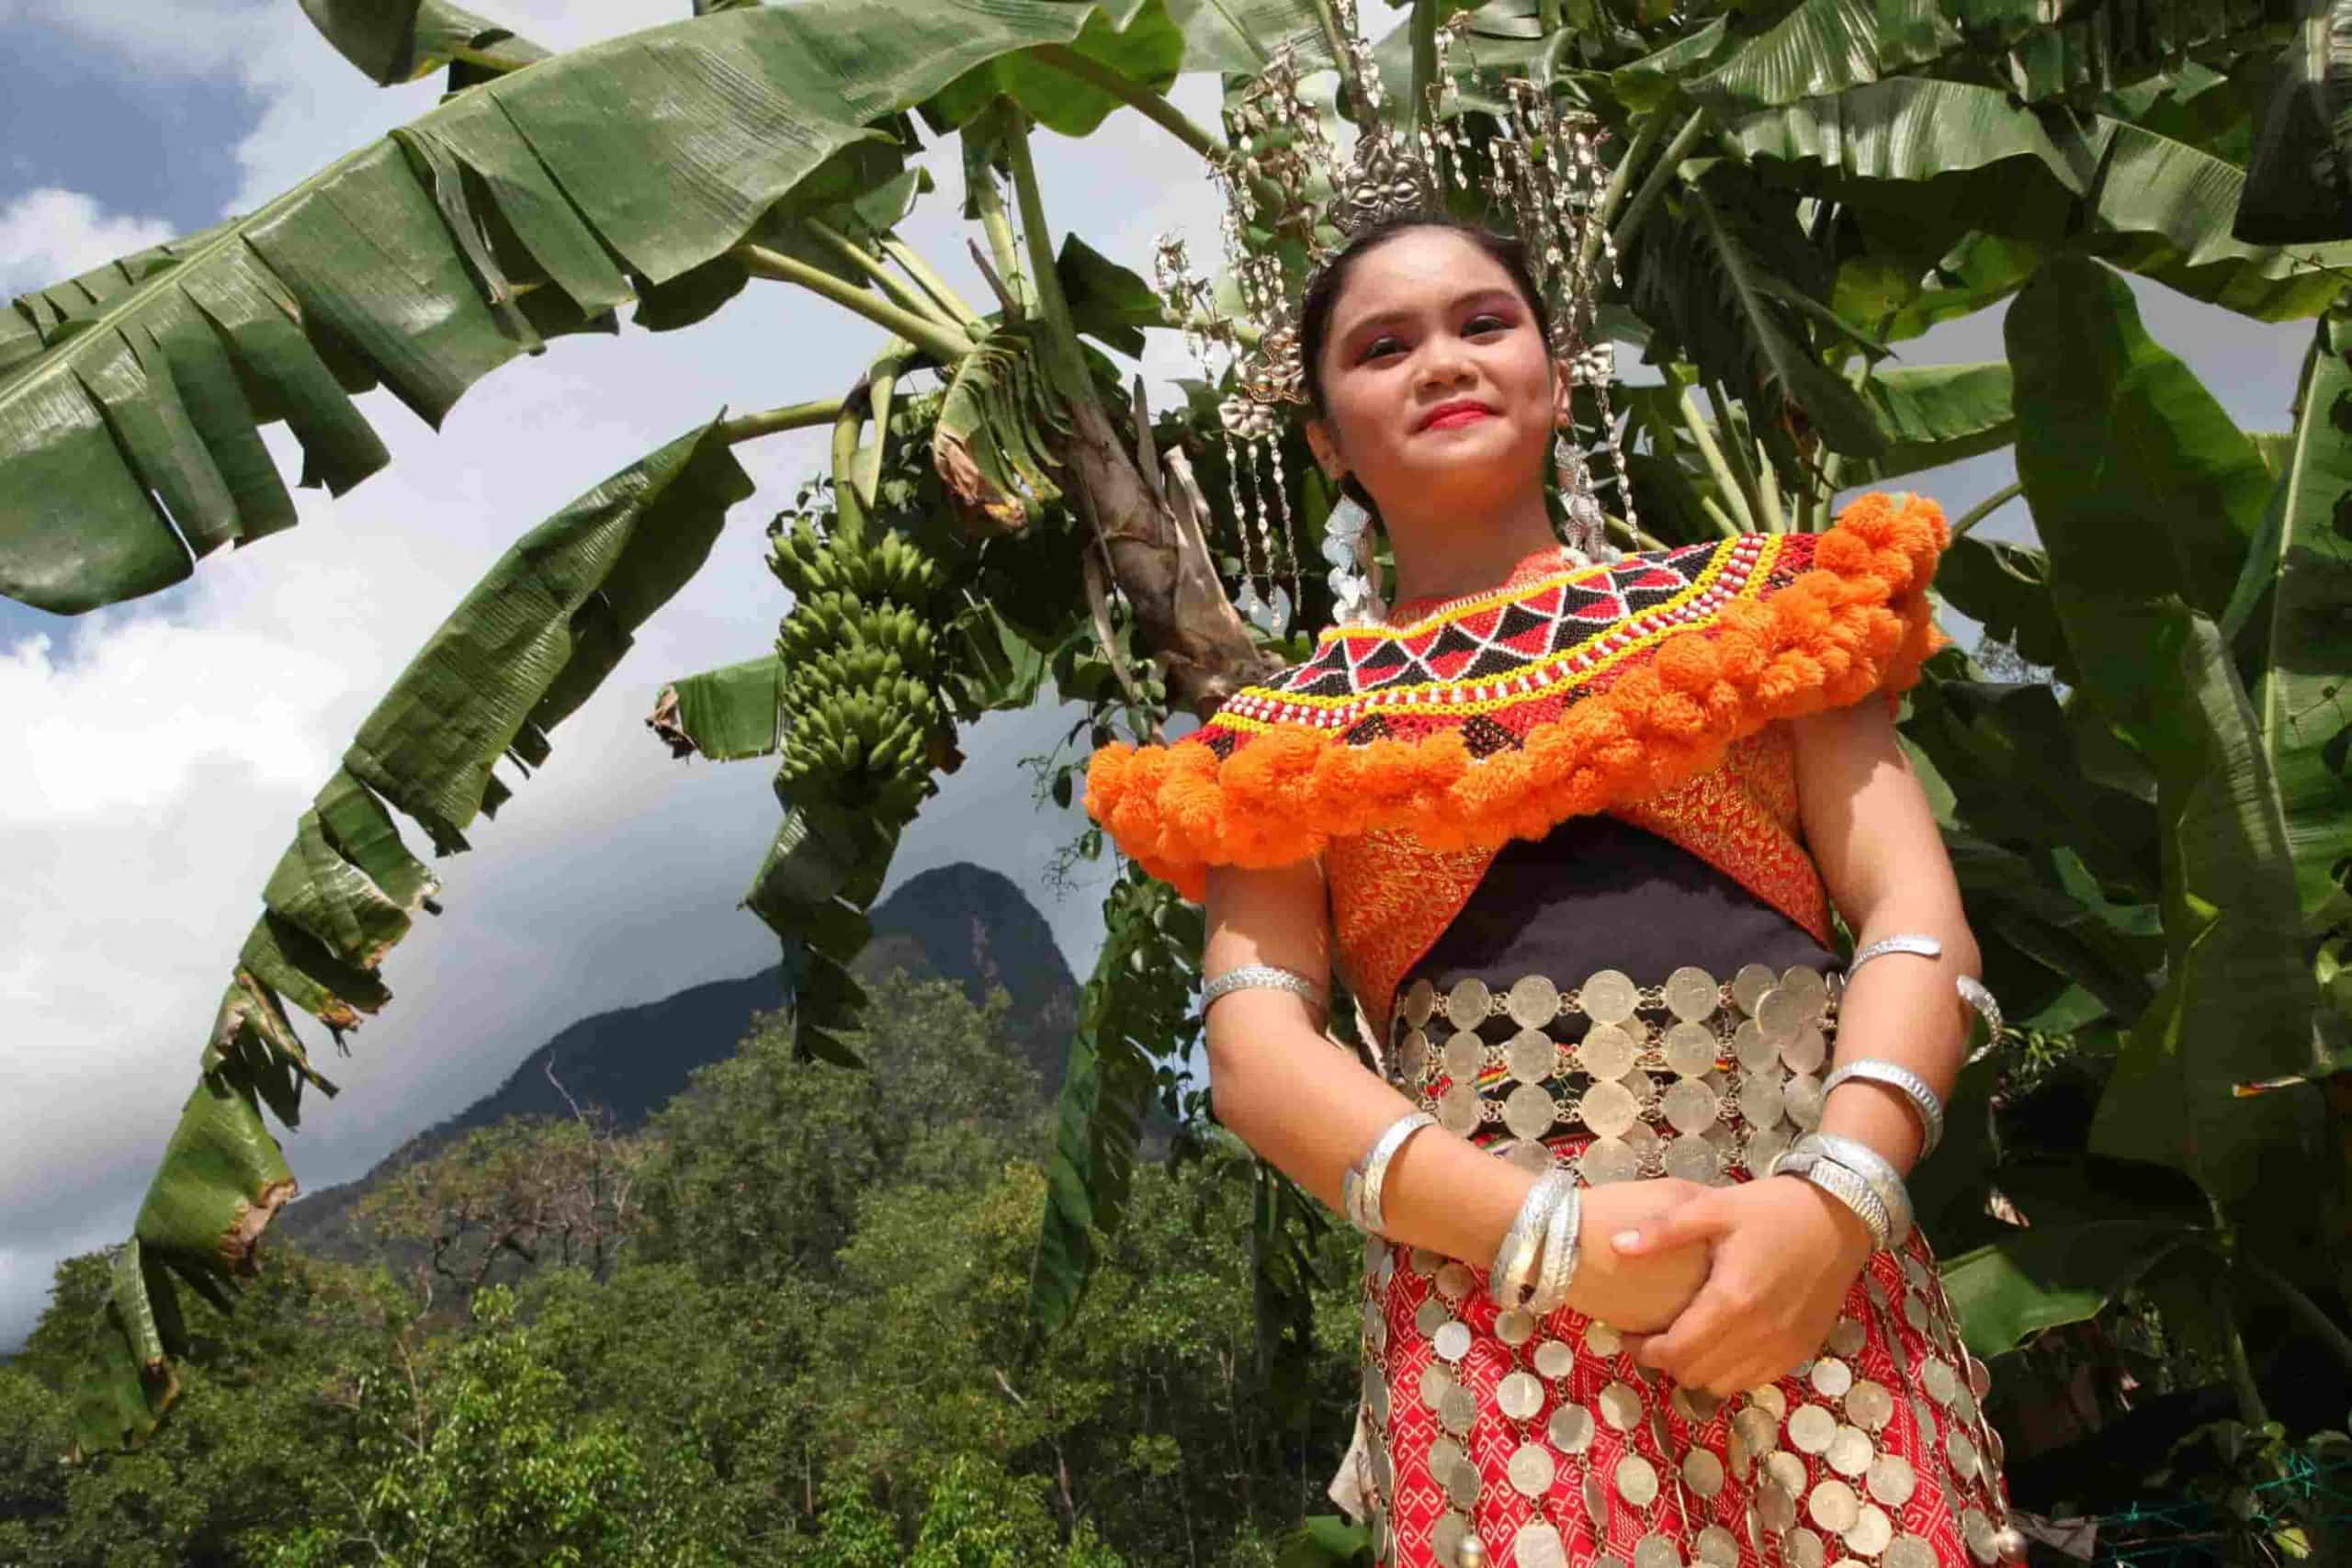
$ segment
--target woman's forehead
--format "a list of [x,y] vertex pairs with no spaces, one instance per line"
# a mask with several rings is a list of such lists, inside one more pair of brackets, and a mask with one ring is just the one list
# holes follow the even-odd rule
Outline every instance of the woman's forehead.
[[1376,316],[1445,309],[1479,295],[1498,291],[1516,299],[1519,292],[1515,280],[1503,265],[1470,239],[1455,231],[1433,228],[1406,231],[1358,257],[1350,270],[1335,312],[1340,332]]

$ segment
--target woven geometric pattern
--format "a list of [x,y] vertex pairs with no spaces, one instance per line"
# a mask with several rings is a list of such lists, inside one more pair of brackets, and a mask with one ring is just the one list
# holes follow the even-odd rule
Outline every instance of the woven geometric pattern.
[[1811,565],[1815,535],[1754,536],[1633,556],[1612,564],[1582,568],[1464,601],[1399,627],[1338,626],[1323,634],[1316,655],[1267,687],[1244,689],[1196,737],[1225,757],[1247,738],[1281,723],[1338,732],[1348,745],[1418,738],[1456,727],[1474,757],[1517,745],[1529,728],[1646,663],[1668,635],[1720,622],[1725,606],[1787,583]]

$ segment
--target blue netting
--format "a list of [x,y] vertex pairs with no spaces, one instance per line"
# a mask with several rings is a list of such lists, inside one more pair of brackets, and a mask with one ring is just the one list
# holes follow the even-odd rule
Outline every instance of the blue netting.
[[2240,1562],[2243,1551],[2232,1549],[2251,1535],[2302,1526],[2352,1527],[2352,1461],[2316,1462],[2301,1451],[2290,1450],[2284,1460],[2288,1474],[2250,1486],[2253,1512],[2243,1518],[2212,1500],[2192,1499],[2159,1506],[2134,1506],[2098,1517],[2097,1563],[2157,1568]]

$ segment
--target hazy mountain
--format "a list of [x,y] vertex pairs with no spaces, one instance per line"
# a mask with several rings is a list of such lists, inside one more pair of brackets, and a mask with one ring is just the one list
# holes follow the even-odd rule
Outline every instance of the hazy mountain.
[[[466,1132],[516,1115],[569,1115],[565,1093],[583,1108],[600,1108],[625,1127],[638,1125],[685,1087],[694,1069],[729,1055],[757,1013],[781,1006],[785,997],[775,970],[695,987],[657,1000],[596,1014],[573,1022],[525,1057],[497,1090],[412,1138],[359,1179],[300,1198],[283,1212],[275,1227],[283,1238],[327,1251],[340,1251],[349,1213],[383,1172],[441,1148]],[[996,872],[961,862],[913,876],[874,909],[874,939],[853,968],[868,978],[896,971],[955,980],[977,1000],[1000,986],[1012,999],[1010,1031],[1050,1093],[1058,1086],[1067,1043],[1076,1019],[1077,987],[1046,922],[1015,884]]]

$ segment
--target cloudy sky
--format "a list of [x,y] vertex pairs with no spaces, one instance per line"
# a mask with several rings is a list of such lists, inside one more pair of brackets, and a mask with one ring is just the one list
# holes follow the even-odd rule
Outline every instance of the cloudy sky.
[[[876,346],[876,332],[795,291],[758,288],[696,330],[562,341],[475,387],[435,434],[382,392],[361,400],[395,461],[340,502],[302,491],[303,527],[205,566],[169,594],[68,622],[0,601],[0,721],[22,739],[0,773],[0,1354],[16,1344],[40,1307],[56,1258],[119,1239],[192,1078],[195,1054],[267,873],[358,721],[413,650],[514,536],[616,467],[712,414],[834,394]],[[763,651],[782,605],[761,554],[760,525],[818,455],[805,436],[737,449],[761,486],[702,575],[653,622],[602,694],[556,734],[556,756],[460,858],[442,863],[447,914],[421,927],[387,965],[398,1000],[329,1070],[346,1089],[288,1141],[289,1159],[311,1190],[354,1177],[409,1134],[476,1100],[550,1033],[582,1015],[758,970],[775,957],[765,929],[734,907],[775,819],[765,764],[673,764],[639,722],[664,678]],[[434,85],[375,90],[315,38],[294,6],[234,0],[0,0],[0,296],[45,283],[266,200],[337,155],[432,107]],[[1080,823],[1032,801],[1016,761],[1051,746],[1068,716],[1044,712],[994,720],[966,739],[970,761],[906,840],[896,877],[963,858],[996,867],[1029,889],[1080,973],[1098,944],[1100,878],[1065,896],[1044,886],[1040,867]],[[1152,235],[1173,226],[1214,255],[1214,216],[1187,153],[1130,112],[1084,143],[1041,138],[1048,211],[1142,271]],[[2250,427],[2281,426],[2303,337],[2143,291],[2152,329],[2193,363]],[[486,8],[526,35],[559,48],[673,18],[685,5],[512,0]],[[985,292],[963,258],[954,167],[908,235],[976,298]],[[1996,317],[1911,345],[1914,362],[1998,356]],[[1985,459],[1922,482],[1956,512],[2008,481],[2005,463]],[[1190,81],[1177,97],[1206,122],[1214,88]]]

